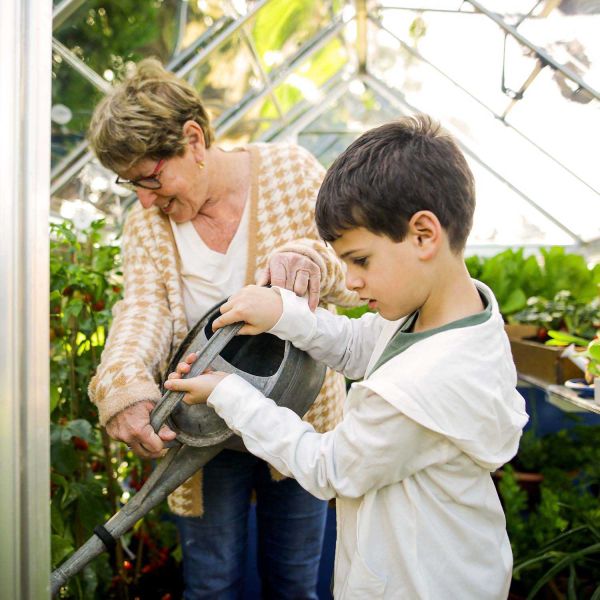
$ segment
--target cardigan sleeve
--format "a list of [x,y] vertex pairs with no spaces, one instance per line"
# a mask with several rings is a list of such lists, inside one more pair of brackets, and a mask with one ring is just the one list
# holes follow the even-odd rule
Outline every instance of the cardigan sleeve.
[[148,244],[152,243],[141,210],[133,209],[127,220],[122,240],[122,248],[124,283],[124,299],[117,303],[113,310],[113,320],[99,367],[89,386],[89,398],[98,406],[100,425],[105,425],[114,415],[131,405],[144,400],[157,401],[161,396],[157,381],[162,361],[169,354],[173,337],[173,317],[169,308],[166,286],[148,250]]
[[320,238],[316,225],[314,216],[317,195],[325,173],[325,169],[312,154],[305,149],[298,146],[295,148],[302,184],[298,188],[298,196],[291,200],[299,205],[295,208],[299,214],[304,216],[301,227],[296,230],[296,238],[278,246],[273,252],[296,252],[308,257],[321,268],[321,283],[320,300],[324,303],[331,303],[341,306],[355,306],[361,303],[357,294],[348,290],[345,285],[345,270],[343,264],[336,255],[333,249]]

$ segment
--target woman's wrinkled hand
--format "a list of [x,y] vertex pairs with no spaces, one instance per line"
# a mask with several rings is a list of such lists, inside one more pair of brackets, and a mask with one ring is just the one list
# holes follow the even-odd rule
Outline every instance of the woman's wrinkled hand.
[[318,305],[320,292],[321,274],[319,266],[309,258],[296,252],[276,252],[270,258],[268,267],[260,276],[257,281],[257,286],[263,286],[269,284],[290,290],[300,297],[308,296],[309,307],[313,312]]
[[194,404],[205,403],[214,389],[228,374],[223,372],[213,371],[207,371],[201,375],[189,378],[183,378],[190,370],[191,366],[197,358],[197,353],[192,353],[186,357],[184,361],[178,364],[175,371],[170,373],[164,387],[170,391],[185,392],[183,401],[189,404]]
[[138,457],[148,459],[159,458],[163,453],[165,447],[164,442],[175,440],[176,434],[168,426],[164,425],[157,435],[152,427],[150,421],[150,415],[154,407],[154,403],[150,401],[141,401],[126,408],[115,415],[106,423],[106,430],[110,437],[116,440],[124,442]]

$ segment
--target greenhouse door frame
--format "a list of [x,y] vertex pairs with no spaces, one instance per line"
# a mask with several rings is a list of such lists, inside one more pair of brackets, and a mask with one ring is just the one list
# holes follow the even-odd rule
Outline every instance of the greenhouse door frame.
[[1,0],[0,5],[0,72],[2,91],[0,118],[0,164],[2,179],[0,198],[0,459],[0,595],[4,598],[31,600],[49,598],[50,559],[49,450],[49,237],[51,68],[52,0]]

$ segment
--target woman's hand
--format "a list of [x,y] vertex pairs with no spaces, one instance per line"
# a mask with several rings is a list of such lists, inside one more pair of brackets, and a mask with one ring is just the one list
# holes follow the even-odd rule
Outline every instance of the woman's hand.
[[273,288],[267,288],[254,285],[249,285],[232,295],[220,308],[221,316],[214,320],[212,325],[213,331],[230,324],[244,321],[245,325],[240,329],[239,334],[244,335],[256,335],[269,330],[275,325],[280,318],[283,311],[283,303],[278,290]]
[[164,424],[157,435],[150,423],[150,414],[154,407],[154,403],[150,401],[141,401],[126,408],[113,416],[106,425],[106,430],[110,437],[123,442],[128,445],[137,456],[148,459],[161,457],[164,449],[164,442],[174,440],[177,434]]
[[186,393],[183,399],[183,401],[189,404],[195,404],[204,403],[221,380],[225,378],[228,374],[223,372],[214,371],[206,372],[199,376],[183,379],[182,377],[190,371],[191,366],[197,357],[196,353],[192,353],[185,358],[185,361],[178,364],[175,371],[169,374],[168,378],[164,385],[166,389]]
[[269,283],[273,286],[284,288],[292,291],[302,298],[308,294],[309,307],[313,312],[318,305],[320,292],[321,274],[319,266],[309,258],[296,252],[276,252],[270,258],[268,267],[260,276],[257,281],[257,286],[263,286]]

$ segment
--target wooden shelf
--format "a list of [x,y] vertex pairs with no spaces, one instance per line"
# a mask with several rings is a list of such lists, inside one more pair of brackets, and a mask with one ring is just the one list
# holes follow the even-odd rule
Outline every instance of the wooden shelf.
[[600,405],[595,402],[593,398],[582,398],[577,393],[563,385],[551,384],[535,377],[519,373],[518,375],[519,385],[523,383],[546,391],[547,401],[558,408],[566,412],[588,412],[600,414]]

